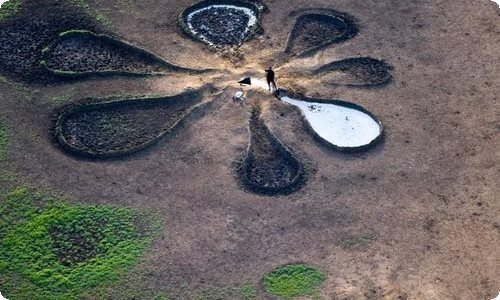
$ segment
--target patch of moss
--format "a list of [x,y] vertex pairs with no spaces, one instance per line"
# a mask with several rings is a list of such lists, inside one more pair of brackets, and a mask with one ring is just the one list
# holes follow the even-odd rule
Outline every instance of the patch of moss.
[[0,7],[0,22],[5,20],[19,11],[21,7],[21,0],[10,0],[8,1],[3,3]]
[[51,99],[54,106],[59,106],[68,102],[73,99],[73,95],[71,91],[67,91],[62,94],[52,97],[52,99]]
[[153,299],[156,300],[170,300],[172,299],[168,297],[163,295],[158,295]]
[[302,264],[295,264],[278,267],[263,278],[263,286],[267,292],[273,295],[285,298],[291,298],[305,296],[314,296],[318,294],[318,289],[326,279],[325,274],[313,267]]
[[139,262],[142,254],[151,242],[153,232],[158,228],[153,222],[144,222],[149,218],[130,209],[104,206],[89,206],[66,203],[55,197],[30,192],[25,188],[18,188],[5,196],[0,207],[0,285],[7,298],[40,300],[79,299],[79,295],[87,289],[98,287],[114,282],[132,266]]
[[5,123],[0,118],[0,163],[5,160],[8,154],[9,149],[10,131],[10,130]]
[[244,300],[256,300],[257,298],[257,296],[255,288],[253,284],[249,282],[246,282],[241,285],[240,290],[242,296]]

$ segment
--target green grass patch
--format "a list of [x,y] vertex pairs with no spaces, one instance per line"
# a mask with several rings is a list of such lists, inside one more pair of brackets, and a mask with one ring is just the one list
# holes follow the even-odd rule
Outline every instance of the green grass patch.
[[6,124],[0,118],[0,163],[6,159],[9,151],[9,147],[10,143],[9,144],[11,134],[10,130]]
[[295,264],[278,267],[263,278],[263,286],[267,292],[273,295],[285,298],[291,298],[305,296],[314,296],[318,294],[319,288],[326,279],[325,274],[315,268],[302,264]]
[[21,0],[10,0],[8,1],[3,3],[0,7],[0,22],[5,20],[19,11],[21,7]]
[[55,106],[59,106],[65,104],[69,102],[73,99],[73,96],[72,91],[66,91],[62,94],[58,95],[51,98],[52,104]]
[[241,285],[240,290],[243,300],[256,300],[257,298],[257,296],[255,288],[253,284],[249,282],[245,282]]
[[131,267],[140,261],[141,256],[148,246],[157,227],[154,222],[145,221],[150,217],[130,209],[105,206],[91,206],[66,203],[54,197],[31,192],[24,188],[18,188],[5,196],[0,207],[0,285],[6,297],[11,299],[56,300],[79,299],[79,295],[86,290],[113,283]]

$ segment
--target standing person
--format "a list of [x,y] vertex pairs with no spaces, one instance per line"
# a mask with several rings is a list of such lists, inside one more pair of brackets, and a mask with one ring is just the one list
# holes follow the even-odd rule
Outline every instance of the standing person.
[[272,67],[269,67],[266,71],[265,69],[266,75],[266,77],[269,88],[269,91],[272,91],[271,85],[272,86],[275,91],[277,88],[275,81],[275,73],[272,69]]

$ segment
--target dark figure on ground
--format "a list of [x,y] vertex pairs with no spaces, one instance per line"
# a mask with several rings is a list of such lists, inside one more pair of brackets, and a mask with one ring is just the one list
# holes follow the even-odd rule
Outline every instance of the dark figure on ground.
[[278,89],[277,88],[275,81],[275,74],[271,67],[268,68],[270,69],[265,70],[266,73],[266,77],[269,88],[269,91],[272,91],[272,85],[274,90]]

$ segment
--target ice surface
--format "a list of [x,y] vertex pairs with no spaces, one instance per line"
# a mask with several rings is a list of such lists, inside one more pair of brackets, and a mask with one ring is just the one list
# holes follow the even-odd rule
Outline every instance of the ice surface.
[[334,104],[324,103],[309,102],[297,100],[287,97],[282,97],[281,100],[286,103],[299,107],[314,131],[322,138],[335,146],[346,147],[359,147],[370,144],[374,140],[381,134],[381,127],[379,123],[369,115],[359,110]]

